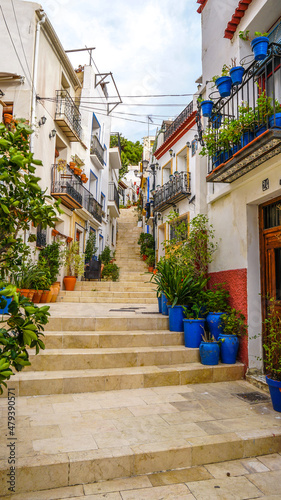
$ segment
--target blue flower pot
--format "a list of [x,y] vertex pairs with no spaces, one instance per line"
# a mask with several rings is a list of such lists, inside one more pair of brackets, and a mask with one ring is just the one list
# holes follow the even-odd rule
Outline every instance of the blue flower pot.
[[201,342],[200,346],[199,347],[199,351],[202,365],[218,365],[220,351],[219,344],[214,342],[209,343],[205,342]]
[[181,305],[177,305],[173,307],[169,307],[169,327],[170,331],[175,331],[182,332],[184,331],[183,322],[184,315],[183,313],[183,309]]
[[254,56],[257,61],[265,59],[267,55],[268,48],[269,42],[269,38],[267,37],[257,37],[252,40],[251,45]]
[[280,127],[281,127],[281,113],[276,113],[276,114],[269,117],[269,127],[272,128],[275,126]]
[[166,296],[162,293],[161,299],[162,311],[162,315],[168,315],[167,300]]
[[221,97],[226,97],[230,96],[231,92],[232,81],[230,77],[231,76],[223,76],[219,78],[218,78],[215,83],[219,92]]
[[242,83],[242,80],[245,70],[242,66],[238,66],[230,69],[230,71],[229,71],[233,86],[234,85],[238,85]]
[[202,340],[202,335],[204,335],[204,329],[205,321],[204,317],[199,319],[183,319],[184,331],[184,335],[185,347],[195,348],[199,347]]
[[241,137],[241,146],[242,148],[246,146],[250,142],[254,139],[254,133],[249,131],[247,132],[245,132]]
[[276,412],[281,412],[281,382],[271,379],[266,376],[266,381],[269,387],[273,408]]
[[221,125],[222,119],[222,115],[220,114],[216,114],[212,116],[211,119],[213,127],[213,128],[218,129]]
[[205,117],[211,117],[212,110],[213,106],[213,101],[209,100],[205,100],[200,103],[202,114]]
[[239,341],[237,335],[229,334],[222,334],[219,334],[218,339],[222,341],[221,344],[221,359],[222,363],[229,364],[235,364],[236,362],[237,355],[239,346]]
[[158,297],[158,309],[159,313],[162,313],[162,297]]
[[217,341],[219,334],[223,332],[221,317],[223,314],[227,314],[224,312],[209,312],[206,319],[207,323],[210,333],[214,336]]
[[[8,314],[8,308],[10,304],[12,301],[12,297],[8,297],[2,296],[0,298],[5,300],[7,304],[6,305],[3,309],[0,309],[0,314]],[[1,291],[3,288],[0,289]]]
[[256,137],[257,137],[264,133],[267,129],[268,128],[264,125],[260,126],[258,129],[257,127],[255,133]]

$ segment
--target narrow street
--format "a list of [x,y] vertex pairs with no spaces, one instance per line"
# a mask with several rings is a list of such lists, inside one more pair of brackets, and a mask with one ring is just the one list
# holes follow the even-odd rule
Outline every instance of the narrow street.
[[[168,331],[168,317],[158,314],[155,295],[146,270],[147,266],[140,260],[137,242],[139,232],[133,209],[121,210],[116,256],[120,269],[120,282],[80,282],[75,292],[61,292],[61,301],[51,305],[51,317],[46,333],[46,350],[37,355],[31,354],[31,367],[14,376],[8,385],[17,391],[16,407],[17,493],[11,497],[15,500],[96,499],[122,500],[137,499],[220,499],[281,498],[280,471],[281,417],[273,411],[269,396],[242,379],[244,371],[242,363],[207,367],[200,363],[198,349],[184,348],[183,334]],[[5,399],[0,398],[1,417],[1,500],[7,500],[7,448],[5,444],[6,415],[7,407]],[[130,255],[126,256],[126,243],[130,241]]]

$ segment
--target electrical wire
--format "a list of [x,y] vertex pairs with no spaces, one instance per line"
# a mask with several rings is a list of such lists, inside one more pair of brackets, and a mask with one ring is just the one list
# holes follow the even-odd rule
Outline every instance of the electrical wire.
[[31,83],[32,81],[32,85],[33,87],[32,77],[31,73],[27,59],[21,35],[19,28],[18,22],[15,9],[13,0],[11,0],[11,2],[13,10],[16,23],[18,33],[22,49],[26,65],[30,78]]
[[[185,108],[187,105],[186,103],[180,103],[182,104],[174,103],[163,104],[155,103],[127,103],[121,102],[123,103],[118,103],[118,105],[137,107],[179,107],[177,106]],[[98,102],[88,102],[86,101],[81,103],[83,104],[98,105],[102,105],[111,104],[106,102],[102,103]],[[41,100],[45,100],[54,102],[57,98],[49,97],[40,97]],[[80,102],[80,99],[76,99],[76,100]]]
[[[183,97],[192,96],[195,94],[193,93],[185,93],[181,94],[154,94],[148,95],[150,94],[144,95],[131,95],[119,96],[122,98],[145,98],[164,97]],[[105,97],[103,96],[98,96],[96,97],[85,97],[85,99],[96,99],[94,98],[101,99],[105,99]],[[107,99],[111,98],[115,98],[118,96],[108,96]]]

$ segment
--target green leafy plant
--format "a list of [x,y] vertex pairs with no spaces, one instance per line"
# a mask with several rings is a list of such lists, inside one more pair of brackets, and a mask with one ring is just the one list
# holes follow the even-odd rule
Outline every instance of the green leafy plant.
[[109,264],[112,259],[110,247],[107,244],[102,252],[101,251],[100,257],[100,261],[106,265],[107,264]]
[[98,249],[98,247],[96,247],[96,233],[92,231],[91,231],[88,238],[86,243],[85,254],[85,262],[89,262],[91,259],[96,253]]
[[69,276],[75,276],[77,277],[83,275],[84,271],[84,254],[79,254],[79,243],[77,242],[73,242],[70,246],[66,247],[64,253],[64,264],[66,268],[66,275]]
[[281,344],[280,340],[281,324],[281,316],[279,312],[275,309],[275,298],[270,298],[268,302],[267,315],[263,323],[264,329],[264,334],[266,341],[263,345],[264,353],[264,359],[265,369],[268,377],[274,380],[281,381]]
[[229,309],[228,303],[229,297],[229,291],[224,288],[224,284],[219,283],[221,284],[215,284],[213,288],[206,291],[206,306],[208,311],[211,312],[227,312]]
[[218,148],[217,143],[217,133],[215,129],[211,127],[207,127],[205,130],[203,135],[204,145],[201,150],[199,154],[202,156],[214,156],[217,152]]
[[264,89],[259,95],[257,99],[256,105],[255,118],[258,123],[266,123],[268,116],[273,115],[272,99],[271,97],[266,95],[266,91]]
[[255,120],[255,114],[252,107],[251,108],[247,102],[243,102],[239,107],[239,121],[241,125],[242,132],[250,130],[254,130]]
[[42,249],[39,254],[39,263],[44,259],[45,263],[48,268],[50,275],[51,284],[56,282],[59,272],[61,266],[63,261],[63,255],[60,248],[60,243],[56,242],[52,242],[52,243],[43,248]]
[[155,242],[154,239],[152,235],[148,233],[141,233],[138,240],[138,244],[140,245],[140,255],[148,255],[148,251],[152,249],[154,253]]
[[244,315],[240,311],[235,309],[236,308],[232,308],[229,312],[229,313],[221,315],[223,333],[228,335],[232,334],[234,335],[241,336],[246,335],[247,331],[246,319]]
[[244,31],[240,30],[239,33],[239,38],[245,41],[248,41],[249,39],[249,30]]
[[[0,276],[4,279],[16,272],[23,259],[30,254],[30,249],[21,236],[24,231],[28,231],[32,222],[36,228],[40,224],[44,230],[47,226],[54,227],[57,219],[57,212],[62,213],[58,202],[54,202],[53,198],[46,195],[39,185],[40,177],[35,175],[37,165],[43,165],[40,160],[35,159],[29,148],[29,139],[32,131],[27,124],[19,121],[9,131],[4,125],[0,124],[0,247]],[[37,237],[32,233],[29,237],[29,241],[34,241]]]
[[49,311],[49,306],[38,307],[33,305],[28,299],[16,292],[16,287],[10,284],[8,285],[1,281],[0,286],[4,288],[1,292],[0,308],[6,307],[7,303],[4,297],[12,297],[13,299],[8,308],[8,314],[3,317],[0,321],[1,326],[0,331],[0,393],[3,394],[3,386],[7,387],[6,380],[9,380],[15,371],[20,371],[26,366],[30,365],[27,348],[36,348],[36,355],[40,350],[45,348],[44,344],[40,336],[44,336],[43,332],[44,326],[48,321]]
[[255,33],[255,37],[268,37],[268,33],[264,32],[264,33],[256,31]]
[[103,269],[102,272],[102,278],[105,278],[106,280],[110,279],[113,281],[117,281],[119,278],[119,268],[117,264],[113,263],[109,263],[105,264]]

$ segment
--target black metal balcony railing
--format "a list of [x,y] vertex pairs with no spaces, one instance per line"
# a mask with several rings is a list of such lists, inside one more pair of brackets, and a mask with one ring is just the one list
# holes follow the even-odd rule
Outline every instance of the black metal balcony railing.
[[185,198],[191,194],[190,183],[190,173],[181,172],[177,175],[174,175],[172,179],[165,184],[155,193],[154,198],[154,210],[164,210],[171,205]]
[[187,106],[181,113],[173,122],[167,129],[164,133],[164,142],[168,139],[179,126],[192,114],[193,110],[193,102],[190,102]]
[[67,90],[56,90],[56,110],[55,119],[59,124],[70,140],[75,140],[75,137],[71,133],[71,129],[75,135],[80,141],[82,136],[81,117],[79,110],[72,99]]
[[[280,118],[275,114],[281,112],[281,89],[280,85],[281,77],[281,44],[271,43],[265,60],[252,62],[244,74],[242,83],[237,86],[233,86],[230,97],[218,99],[213,108],[212,115],[209,121],[209,128],[210,137],[213,142],[212,154],[209,158],[207,181],[218,182],[231,182],[243,175],[280,152],[281,134]],[[214,92],[210,97],[214,98]],[[205,141],[208,146],[208,138]]]
[[79,176],[75,175],[68,165],[62,170],[58,170],[58,165],[53,165],[51,176],[52,176],[51,183],[51,195],[56,198],[60,198],[63,205],[71,209],[84,208],[97,220],[100,222],[102,221],[102,207],[90,192],[82,184],[82,182]]
[[90,154],[92,155],[96,155],[102,165],[104,165],[104,149],[99,141],[98,137],[95,135],[93,135],[91,141]]
[[119,210],[119,197],[118,190],[114,182],[109,182],[108,200],[110,201],[114,201],[118,210]]

